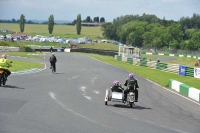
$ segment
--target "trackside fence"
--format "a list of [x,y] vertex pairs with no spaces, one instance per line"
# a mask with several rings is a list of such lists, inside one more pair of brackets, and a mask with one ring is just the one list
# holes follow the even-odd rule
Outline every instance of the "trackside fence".
[[117,59],[119,61],[128,62],[126,63],[140,66],[147,67],[154,69],[156,69],[162,71],[169,72],[177,74],[184,76],[199,78],[200,78],[200,68],[198,68],[186,66],[181,65],[177,64],[170,64],[162,62],[153,61],[149,61],[145,59],[132,58],[122,57],[121,55],[119,56],[120,55],[115,55],[115,59]]

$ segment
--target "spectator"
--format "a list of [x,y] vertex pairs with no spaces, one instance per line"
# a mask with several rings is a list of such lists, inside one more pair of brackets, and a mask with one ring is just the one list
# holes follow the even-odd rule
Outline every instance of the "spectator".
[[51,65],[50,69],[54,68],[55,73],[56,71],[56,65],[57,59],[55,55],[54,54],[53,52],[51,56],[49,59],[49,61]]
[[12,37],[11,36],[11,41],[14,42],[14,38]]
[[8,40],[7,39],[6,34],[4,37],[4,41]]
[[160,62],[159,57],[157,61],[159,63]]
[[52,54],[53,50],[53,49],[51,45],[50,51]]
[[195,63],[195,66],[199,66],[199,64],[197,60]]

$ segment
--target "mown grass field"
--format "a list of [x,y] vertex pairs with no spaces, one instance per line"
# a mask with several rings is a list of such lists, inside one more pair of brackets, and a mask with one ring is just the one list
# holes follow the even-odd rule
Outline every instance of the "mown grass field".
[[[92,39],[98,39],[102,38],[102,31],[100,26],[96,27],[90,27],[82,26],[81,33],[81,35],[77,35],[76,30],[76,26],[62,25],[54,25],[53,34],[55,37],[59,36],[63,38],[66,36],[68,36],[70,38],[77,37],[81,37],[86,36]],[[48,25],[42,24],[25,24],[25,28],[24,33],[25,33],[32,36],[39,35],[46,36],[50,36],[49,32],[48,31]],[[9,31],[16,32],[20,32],[20,29],[19,24],[9,23],[0,23],[0,29],[8,29]]]

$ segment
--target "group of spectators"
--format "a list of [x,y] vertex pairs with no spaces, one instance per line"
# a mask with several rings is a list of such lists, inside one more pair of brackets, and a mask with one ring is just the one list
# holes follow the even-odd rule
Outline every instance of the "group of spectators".
[[[4,35],[4,41],[7,41],[7,37],[8,36]],[[14,42],[14,38],[12,36],[11,39],[8,40],[12,40],[10,41]],[[20,40],[19,36],[17,39],[18,40]]]

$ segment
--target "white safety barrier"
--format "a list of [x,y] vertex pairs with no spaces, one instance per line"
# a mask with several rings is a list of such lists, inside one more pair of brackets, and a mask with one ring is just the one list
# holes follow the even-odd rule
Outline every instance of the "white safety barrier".
[[19,51],[19,47],[12,47],[4,46],[0,46],[0,51],[3,52],[15,52]]

